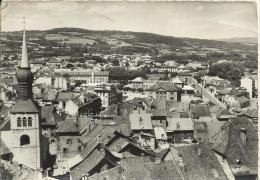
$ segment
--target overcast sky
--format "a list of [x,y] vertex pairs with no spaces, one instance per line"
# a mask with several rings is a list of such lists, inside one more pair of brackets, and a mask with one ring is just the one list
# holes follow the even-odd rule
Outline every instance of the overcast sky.
[[22,17],[26,16],[26,29],[43,30],[59,27],[75,27],[96,30],[120,30],[127,31],[148,32],[171,36],[216,39],[238,37],[257,37],[257,22],[256,7],[254,3],[222,3],[190,2],[16,2],[2,3],[2,31],[13,31],[22,29]]

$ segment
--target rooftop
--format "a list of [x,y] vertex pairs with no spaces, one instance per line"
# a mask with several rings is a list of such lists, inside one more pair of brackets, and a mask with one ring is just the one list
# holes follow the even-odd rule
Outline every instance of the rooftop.
[[125,162],[120,166],[118,166],[109,170],[89,177],[88,179],[91,180],[102,180],[106,177],[112,180],[123,179],[147,179],[156,180],[160,179],[167,180],[181,180],[182,178],[177,169],[173,161],[167,161],[160,163],[156,163],[152,162],[148,163],[144,163],[140,162],[139,158],[133,158]]
[[211,116],[208,105],[200,104],[193,104],[189,107],[191,108],[191,112],[193,116],[193,118],[205,117],[210,116]]
[[66,120],[59,123],[58,125],[58,129],[55,131],[58,133],[79,133],[79,128],[77,124],[74,120],[75,119],[66,119]]
[[11,113],[39,113],[40,109],[39,105],[34,101],[35,100],[29,99],[25,100],[19,99],[12,108],[11,111]]
[[178,87],[177,86],[172,84],[172,83],[169,82],[171,81],[158,81],[158,82],[151,86],[148,90],[149,91],[161,91],[159,90],[166,91],[178,91],[182,89]]
[[[227,158],[228,163],[232,166],[245,166],[249,168],[249,172],[243,172],[250,174],[257,174],[258,154],[258,143],[257,128],[245,117],[239,117],[237,118],[233,118],[229,121],[224,124],[216,135],[212,138],[213,146],[213,150],[223,156]],[[241,133],[245,133],[246,138],[245,143]]]
[[193,145],[175,146],[176,150],[177,149],[179,157],[177,157],[177,161],[184,163],[185,173],[185,174],[188,178],[187,179],[214,180],[212,179],[219,180],[225,180],[227,179],[222,169],[222,168],[213,152],[207,144],[191,144]]
[[168,124],[167,131],[189,131],[194,130],[194,124],[191,118],[168,118],[167,121],[168,119]]
[[129,114],[129,116],[131,125],[131,129],[134,130],[142,130],[146,129],[147,130],[151,130],[153,129],[152,124],[151,118],[151,114],[145,113],[137,113],[136,112]]
[[41,116],[42,124],[47,125],[57,125],[57,123],[62,121],[63,120],[62,117],[61,117],[56,113],[55,108],[54,106],[45,106],[41,107]]

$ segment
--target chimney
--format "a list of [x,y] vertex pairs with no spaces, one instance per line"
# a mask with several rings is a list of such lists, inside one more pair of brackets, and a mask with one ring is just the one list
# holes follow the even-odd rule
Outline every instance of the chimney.
[[247,129],[244,128],[240,128],[240,137],[243,144],[246,144],[247,138]]

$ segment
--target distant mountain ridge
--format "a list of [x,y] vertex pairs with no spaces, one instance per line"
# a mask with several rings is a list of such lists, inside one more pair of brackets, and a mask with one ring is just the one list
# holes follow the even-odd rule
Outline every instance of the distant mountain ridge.
[[257,44],[258,42],[258,38],[256,37],[236,37],[234,38],[220,39],[217,40],[231,42],[248,43],[253,43]]
[[[237,38],[229,40],[223,40],[201,39],[183,37],[178,37],[162,35],[152,33],[144,32],[121,31],[117,30],[92,30],[80,28],[68,27],[63,27],[61,28],[57,28],[46,30],[30,30],[27,34],[32,38],[40,38],[39,35],[40,34],[42,39],[46,38],[46,36],[51,34],[53,39],[61,39],[64,37],[69,39],[68,41],[72,42],[78,41],[83,43],[82,40],[86,40],[100,42],[104,41],[108,43],[113,45],[113,40],[118,48],[119,49],[133,48],[160,49],[167,49],[173,51],[178,49],[183,50],[181,49],[199,50],[202,48],[213,48],[227,51],[231,51],[235,49],[245,52],[257,52],[257,44],[249,42],[245,42],[247,38],[241,38],[241,41]],[[17,36],[17,32],[9,32],[13,36]],[[80,39],[73,39],[73,37],[76,37]],[[255,43],[257,39],[254,41]],[[15,37],[8,37],[13,38]]]

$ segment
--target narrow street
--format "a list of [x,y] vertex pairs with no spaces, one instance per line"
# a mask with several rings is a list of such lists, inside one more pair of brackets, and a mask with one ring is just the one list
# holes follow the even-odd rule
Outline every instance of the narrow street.
[[202,86],[202,85],[197,82],[194,78],[191,78],[189,79],[191,84],[195,89],[195,90],[199,91],[202,95],[202,97],[207,99],[218,106],[222,107],[226,107],[226,105],[221,102],[216,98],[209,92],[203,87]]

